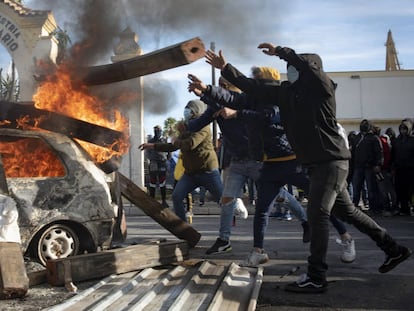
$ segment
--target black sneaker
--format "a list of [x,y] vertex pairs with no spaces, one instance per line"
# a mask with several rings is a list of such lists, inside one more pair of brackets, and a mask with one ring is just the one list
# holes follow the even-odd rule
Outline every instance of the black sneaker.
[[211,254],[220,253],[229,252],[232,250],[231,243],[228,241],[217,238],[216,241],[213,246],[209,248],[206,252],[206,254]]
[[398,255],[392,256],[387,256],[387,257],[384,263],[378,269],[380,273],[384,273],[388,272],[394,268],[399,264],[408,258],[409,258],[412,253],[411,249],[408,248],[403,246],[400,246],[400,252]]
[[296,282],[288,284],[285,287],[285,291],[291,292],[304,293],[322,293],[327,291],[327,288],[328,284],[326,281],[320,282],[313,281],[313,280],[309,278],[307,274],[302,274]]
[[303,243],[309,243],[310,241],[311,236],[310,232],[310,228],[308,223],[309,222],[305,221],[302,223],[303,231]]

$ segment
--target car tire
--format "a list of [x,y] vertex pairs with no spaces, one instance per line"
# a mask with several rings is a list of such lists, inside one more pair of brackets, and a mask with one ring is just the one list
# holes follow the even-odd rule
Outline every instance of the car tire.
[[64,258],[78,254],[80,245],[78,236],[75,231],[66,225],[62,224],[54,224],[54,225],[47,227],[40,235],[36,241],[35,246],[34,244],[35,255],[42,265],[46,265],[47,260],[62,258]]

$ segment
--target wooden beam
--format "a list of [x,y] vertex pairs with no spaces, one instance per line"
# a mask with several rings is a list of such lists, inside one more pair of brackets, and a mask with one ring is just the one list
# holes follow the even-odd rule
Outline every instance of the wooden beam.
[[0,299],[6,299],[22,297],[26,295],[29,287],[29,280],[27,276],[20,244],[12,242],[0,242]]
[[6,195],[10,194],[9,193],[7,182],[3,165],[2,159],[2,155],[0,153],[0,194]]
[[182,220],[169,208],[165,208],[156,200],[152,198],[141,188],[119,172],[116,173],[119,175],[119,181],[122,195],[137,207],[144,211],[145,214],[149,216],[177,237],[188,242],[190,247],[194,247],[199,241],[201,237],[201,234],[188,224]]
[[[17,120],[21,119],[22,117],[29,116],[26,125],[63,134],[71,138],[76,138],[87,142],[105,147],[111,146],[117,141],[123,138],[124,134],[121,132],[110,129],[105,127],[90,123],[57,113],[35,108],[33,102],[26,102],[22,103],[13,103],[5,106],[2,110],[0,121],[7,120],[12,123],[3,126],[14,128],[18,126]],[[112,149],[117,150],[116,144]],[[4,104],[1,102],[0,106]]]
[[[70,277],[72,281],[75,282],[89,280],[104,277],[109,275],[129,272],[146,268],[169,264],[182,261],[188,259],[188,244],[184,241],[168,241],[157,244],[147,245],[136,245],[95,253],[75,256],[47,261],[47,279],[49,284],[58,286],[64,285],[66,280]],[[68,274],[67,267],[70,266],[70,276]]]
[[96,85],[112,83],[126,80],[166,70],[188,64],[204,57],[205,49],[203,42],[198,38],[194,38],[150,53],[149,53],[111,64],[85,68],[77,70],[76,76],[81,76],[80,80],[87,85]]

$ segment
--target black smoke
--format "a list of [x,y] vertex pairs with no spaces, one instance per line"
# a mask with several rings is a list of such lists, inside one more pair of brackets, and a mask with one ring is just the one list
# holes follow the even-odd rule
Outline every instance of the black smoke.
[[[251,51],[256,48],[260,36],[276,33],[277,29],[268,29],[267,24],[271,22],[262,17],[269,11],[274,12],[273,18],[277,19],[279,15],[284,13],[284,6],[278,0],[244,1],[202,0],[189,1],[185,0],[38,0],[25,2],[31,9],[38,9],[51,10],[54,15],[59,26],[68,32],[71,37],[73,45],[71,55],[76,64],[83,65],[92,65],[108,63],[120,33],[128,26],[139,35],[139,43],[144,51],[150,52],[194,37],[200,37],[208,49],[211,42],[215,42],[217,49],[223,49],[236,63],[239,59],[249,57]],[[175,95],[173,87],[167,81],[162,81],[162,73],[148,83],[144,83],[145,104],[147,112],[163,114],[172,106],[170,101],[175,101]],[[265,37],[267,41],[273,38]],[[156,87],[161,84],[161,88]]]

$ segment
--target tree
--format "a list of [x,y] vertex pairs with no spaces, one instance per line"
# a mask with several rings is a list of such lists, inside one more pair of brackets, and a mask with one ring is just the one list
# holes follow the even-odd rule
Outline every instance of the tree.
[[7,101],[18,101],[20,92],[19,82],[17,78],[16,77],[16,70],[14,61],[12,59],[11,66],[11,74],[7,74],[4,78],[3,74],[3,70],[4,69],[0,68],[0,100]]
[[50,34],[55,37],[57,39],[58,43],[58,54],[56,59],[56,63],[59,65],[63,62],[66,56],[68,49],[69,45],[72,43],[70,37],[67,32],[67,31],[62,29],[59,27]]
[[164,137],[172,137],[177,135],[175,127],[177,123],[177,121],[175,118],[169,117],[164,122],[164,127],[163,129]]

